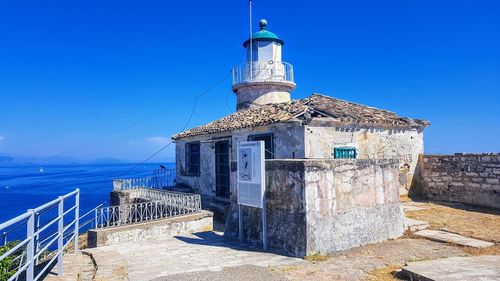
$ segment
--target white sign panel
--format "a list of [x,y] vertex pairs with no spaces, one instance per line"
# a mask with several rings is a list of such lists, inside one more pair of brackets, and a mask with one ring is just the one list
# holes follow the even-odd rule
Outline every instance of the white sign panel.
[[263,198],[265,190],[265,146],[263,141],[253,141],[251,142],[244,142],[238,143],[237,152],[237,186],[238,204],[254,207],[262,208],[263,204]]

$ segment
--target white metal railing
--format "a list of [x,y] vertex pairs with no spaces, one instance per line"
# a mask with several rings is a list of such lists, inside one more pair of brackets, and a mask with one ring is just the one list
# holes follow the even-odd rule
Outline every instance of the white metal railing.
[[[57,258],[57,275],[63,274],[62,261],[63,251],[67,248],[69,243],[73,240],[74,253],[78,252],[79,207],[80,190],[76,190],[40,206],[36,208],[27,210],[27,212],[1,224],[0,225],[0,230],[5,230],[11,228],[20,228],[19,225],[26,226],[26,231],[25,238],[19,241],[15,241],[12,247],[0,256],[0,261],[9,260],[11,264],[15,260],[17,267],[2,269],[1,275],[5,276],[9,273],[8,280],[17,280],[23,272],[25,275],[25,279],[29,281],[38,280],[47,273],[53,263]],[[53,257],[47,262],[43,268],[35,271],[35,267],[38,263],[39,258],[48,251],[53,244],[57,245],[57,250],[53,252]],[[40,216],[43,214],[50,214],[50,210],[55,210],[57,207],[57,213],[47,219],[47,221],[40,225]],[[48,235],[46,233],[57,224],[57,231]],[[65,224],[65,216],[71,218],[70,214],[73,214],[72,220]],[[65,202],[69,202],[74,204],[68,206],[65,211]],[[2,241],[7,244],[6,234]],[[74,197],[73,203],[69,198]],[[41,238],[43,234],[47,237]]]
[[152,201],[144,202],[99,208],[95,210],[95,214],[96,228],[103,228],[115,226],[126,225],[161,219],[171,217],[201,212],[201,198],[199,194],[191,194],[167,191],[158,191],[147,189],[134,190],[140,198],[145,199],[154,200]]
[[113,190],[128,190],[140,188],[161,189],[174,186],[175,184],[175,169],[157,169],[153,171],[153,176],[149,177],[134,178],[122,179],[115,179],[113,182]]
[[254,82],[285,82],[294,83],[294,79],[293,66],[288,63],[280,61],[253,61],[234,66],[232,69],[232,85],[243,83]]

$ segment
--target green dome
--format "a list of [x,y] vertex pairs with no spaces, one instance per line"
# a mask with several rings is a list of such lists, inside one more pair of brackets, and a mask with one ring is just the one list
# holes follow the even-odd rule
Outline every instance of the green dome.
[[[271,41],[279,43],[280,45],[284,45],[284,41],[279,38],[278,36],[271,32],[266,29],[267,27],[267,20],[263,19],[259,21],[259,24],[260,30],[252,35],[252,40],[253,42],[260,41]],[[246,48],[250,42],[250,38],[243,43],[243,46]]]

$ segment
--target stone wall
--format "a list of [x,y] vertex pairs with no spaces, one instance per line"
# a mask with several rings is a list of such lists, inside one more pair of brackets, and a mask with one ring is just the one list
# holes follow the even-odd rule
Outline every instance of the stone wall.
[[211,231],[213,227],[212,213],[207,211],[203,211],[199,213],[147,222],[135,224],[96,229],[92,229],[88,231],[88,247],[98,247],[129,242],[144,241],[142,240],[165,238],[181,234],[192,233],[206,231]]
[[419,179],[422,195],[433,200],[465,203],[467,204],[500,208],[500,153],[494,154],[466,154],[444,155],[424,155],[420,157],[419,162],[420,175]]
[[[299,257],[316,253],[330,253],[398,237],[403,233],[403,216],[399,206],[398,164],[396,160],[328,159],[290,160],[266,160],[266,197],[268,240],[269,248],[278,252]],[[262,231],[260,210],[243,206],[244,228],[244,238],[252,243],[260,244]],[[226,235],[234,237],[238,234],[238,223],[237,206],[233,203],[226,225]]]

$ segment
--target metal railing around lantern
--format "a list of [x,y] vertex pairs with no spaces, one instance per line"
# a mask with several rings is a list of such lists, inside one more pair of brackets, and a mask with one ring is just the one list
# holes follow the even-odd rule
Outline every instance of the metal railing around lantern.
[[254,82],[285,82],[289,83],[294,84],[294,75],[293,66],[287,62],[277,61],[253,61],[234,66],[232,69],[232,84],[233,86],[238,84]]

